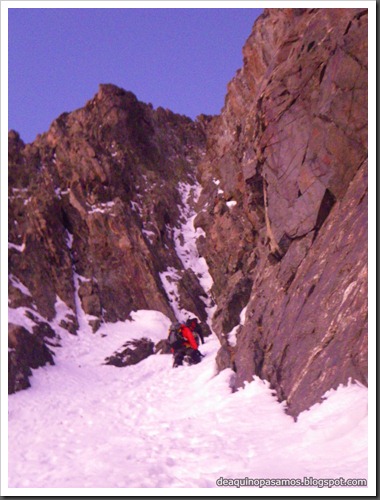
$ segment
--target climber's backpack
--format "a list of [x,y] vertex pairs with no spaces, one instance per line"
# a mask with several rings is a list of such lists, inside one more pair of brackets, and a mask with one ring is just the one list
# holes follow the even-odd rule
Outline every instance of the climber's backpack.
[[173,349],[178,349],[183,346],[183,345],[186,340],[183,336],[182,333],[182,329],[183,325],[178,322],[176,322],[171,324],[170,329],[169,327],[168,341],[170,345]]

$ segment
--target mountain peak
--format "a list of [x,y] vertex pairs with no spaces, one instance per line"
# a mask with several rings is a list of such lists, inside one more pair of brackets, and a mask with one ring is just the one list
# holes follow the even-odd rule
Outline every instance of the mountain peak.
[[106,84],[99,84],[99,88],[96,97],[98,100],[102,100],[117,97],[122,97],[127,100],[137,103],[138,100],[134,93],[124,90],[124,89],[113,84],[108,83]]

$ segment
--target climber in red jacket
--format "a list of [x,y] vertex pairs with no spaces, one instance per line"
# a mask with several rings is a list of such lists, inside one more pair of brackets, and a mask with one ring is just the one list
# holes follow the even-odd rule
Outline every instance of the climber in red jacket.
[[183,344],[187,347],[191,347],[193,349],[198,349],[198,345],[190,328],[185,325],[183,325],[182,328],[182,333],[183,337],[188,341]]
[[198,349],[198,345],[190,329],[186,325],[182,324],[181,329],[182,336],[185,340],[182,345],[177,348],[173,349],[173,354],[174,358],[173,367],[176,367],[183,364],[184,357],[188,356],[191,364],[196,364],[200,362],[202,356]]

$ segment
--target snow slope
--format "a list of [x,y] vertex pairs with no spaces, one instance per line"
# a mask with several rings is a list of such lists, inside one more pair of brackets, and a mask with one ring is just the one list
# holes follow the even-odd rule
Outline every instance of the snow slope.
[[[9,399],[9,488],[214,488],[235,494],[236,489],[219,488],[215,482],[220,478],[282,478],[301,479],[305,477],[318,479],[367,478],[367,389],[356,384],[330,392],[326,401],[301,415],[297,423],[284,413],[284,407],[276,401],[266,382],[257,379],[238,392],[232,394],[229,385],[234,372],[226,370],[216,376],[214,359],[218,348],[218,341],[211,337],[200,349],[207,355],[199,365],[172,369],[171,355],[154,355],[134,366],[121,368],[102,364],[103,360],[128,339],[146,336],[150,331],[155,339],[165,337],[169,320],[157,311],[138,311],[131,322],[103,326],[96,334],[83,333],[63,338],[63,347],[56,349],[56,366],[48,366],[34,370],[31,389],[14,394]],[[251,493],[257,492],[251,488],[241,488]],[[362,488],[350,488],[356,492]]]

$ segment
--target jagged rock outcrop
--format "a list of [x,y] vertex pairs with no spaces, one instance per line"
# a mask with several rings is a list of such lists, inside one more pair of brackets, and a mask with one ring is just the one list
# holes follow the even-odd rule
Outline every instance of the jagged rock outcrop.
[[176,252],[175,229],[179,227],[183,202],[179,188],[181,184],[194,185],[196,166],[205,149],[205,128],[208,118],[203,116],[196,122],[167,110],[139,102],[134,94],[109,84],[100,86],[99,91],[82,109],[62,115],[53,122],[48,132],[41,135],[31,144],[25,145],[15,131],[9,132],[9,304],[13,315],[23,307],[33,324],[50,324],[57,319],[57,305],[64,302],[69,310],[57,325],[75,334],[85,313],[94,331],[103,323],[127,319],[131,311],[141,309],[159,310],[174,320],[169,296],[159,275],[170,268],[175,270],[179,296],[188,312],[206,320],[205,303],[197,296],[205,293],[196,278],[186,270]]
[[118,367],[122,367],[134,365],[145,359],[154,353],[154,343],[151,339],[145,338],[139,339],[134,339],[125,343],[121,349],[113,354],[109,357],[105,359],[105,364],[112,365]]
[[[199,241],[200,253],[207,259],[214,282],[213,293],[218,307],[212,324],[223,345],[218,356],[219,369],[229,366],[235,370],[237,388],[256,374],[270,382],[281,400],[287,400],[289,413],[295,416],[320,399],[325,391],[347,381],[349,376],[365,384],[367,379],[367,9],[267,9],[257,21],[243,49],[244,65],[229,85],[225,105],[220,116],[213,121],[208,138],[208,153],[198,169],[203,189],[196,223],[208,235]],[[245,322],[239,317],[245,306]],[[231,332],[235,327],[236,343]]]
[[56,345],[55,342],[51,343],[50,339],[55,337],[55,332],[46,324],[38,325],[34,326],[31,333],[25,328],[19,325],[15,325],[11,323],[8,329],[9,346],[8,351],[8,393],[10,394],[26,388],[30,387],[29,377],[31,376],[31,368],[37,368],[48,363],[54,366],[54,361],[52,352],[47,345]]

